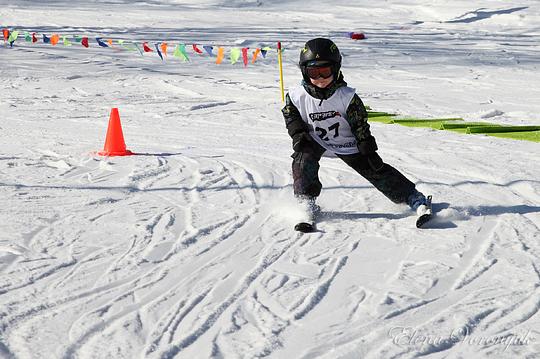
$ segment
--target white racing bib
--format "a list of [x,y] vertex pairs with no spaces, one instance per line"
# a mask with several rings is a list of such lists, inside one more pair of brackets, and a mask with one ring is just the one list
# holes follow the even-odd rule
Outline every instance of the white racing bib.
[[321,100],[313,97],[305,90],[303,86],[298,86],[289,91],[289,96],[292,102],[299,111],[303,119],[308,125],[310,134],[317,143],[327,150],[334,153],[346,155],[358,153],[357,142],[352,132],[346,117],[346,111],[355,93],[355,89],[348,87],[340,87],[336,91],[329,99],[321,101]]

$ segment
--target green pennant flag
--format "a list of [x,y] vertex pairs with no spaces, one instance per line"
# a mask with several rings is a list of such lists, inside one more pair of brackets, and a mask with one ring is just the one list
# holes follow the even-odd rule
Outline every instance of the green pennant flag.
[[17,40],[19,33],[20,32],[16,30],[11,32],[9,37],[8,40],[9,43],[12,43]]
[[125,44],[125,40],[117,40],[117,42],[120,46],[126,50],[130,51],[134,51],[136,50],[132,47],[127,47]]
[[25,41],[28,42],[32,42],[32,38],[30,34],[28,33],[30,32],[25,32]]
[[175,48],[174,53],[173,51],[173,56],[176,57],[182,58],[181,57],[181,53],[179,49],[179,45],[178,44]]
[[68,41],[67,36],[63,36],[63,45],[66,46],[72,46],[71,42]]
[[231,64],[235,64],[239,59],[241,55],[241,52],[239,48],[232,48],[230,54],[230,56]]
[[137,44],[137,43],[132,42],[132,43],[139,52],[141,56],[143,56],[143,52]]
[[177,45],[173,54],[174,57],[177,57],[183,60],[184,61],[189,61],[185,48],[185,44],[179,44],[181,45]]
[[125,40],[117,40],[118,44],[123,48],[129,51],[136,51],[137,49],[133,45],[132,43],[128,44],[125,44]]
[[181,56],[180,51],[180,47],[181,46],[177,45],[176,46],[174,49],[173,56],[175,57],[179,57]]
[[183,58],[183,61],[189,61],[189,58],[186,51],[185,44],[180,44],[179,46],[179,50]]
[[74,35],[73,38],[75,42],[80,43],[82,42],[82,37],[78,35]]

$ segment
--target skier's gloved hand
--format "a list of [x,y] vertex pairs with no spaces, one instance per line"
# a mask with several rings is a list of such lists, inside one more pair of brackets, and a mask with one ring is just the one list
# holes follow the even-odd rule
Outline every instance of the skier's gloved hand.
[[310,135],[306,132],[300,132],[292,136],[293,144],[293,150],[296,152],[301,152],[305,149],[312,145],[312,139]]
[[378,171],[382,169],[384,165],[384,163],[380,156],[377,153],[378,148],[374,136],[370,136],[360,141],[359,141],[357,146],[360,154],[364,155],[371,169]]
[[367,160],[370,166],[374,171],[378,171],[382,169],[384,165],[384,163],[381,157],[375,152],[367,156]]
[[372,154],[376,152],[378,149],[376,142],[374,137],[370,135],[369,137],[365,138],[358,142],[357,147],[360,153],[361,154],[367,156]]

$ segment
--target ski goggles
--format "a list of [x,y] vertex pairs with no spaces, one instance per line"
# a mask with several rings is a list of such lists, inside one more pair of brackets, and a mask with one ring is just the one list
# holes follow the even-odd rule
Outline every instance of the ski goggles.
[[306,67],[306,73],[310,79],[316,79],[321,78],[326,79],[332,76],[333,75],[332,66],[328,65],[326,66],[318,66]]

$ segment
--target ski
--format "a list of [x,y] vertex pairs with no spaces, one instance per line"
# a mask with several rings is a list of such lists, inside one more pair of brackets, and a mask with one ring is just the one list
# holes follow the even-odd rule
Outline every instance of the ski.
[[424,207],[426,208],[421,208],[419,216],[417,219],[416,223],[416,227],[418,228],[422,228],[426,223],[430,221],[433,215],[432,212],[432,197],[430,194],[427,198],[426,204],[420,207]]
[[294,230],[297,231],[304,233],[308,233],[315,232],[316,230],[315,223],[302,222],[298,222],[294,227]]

